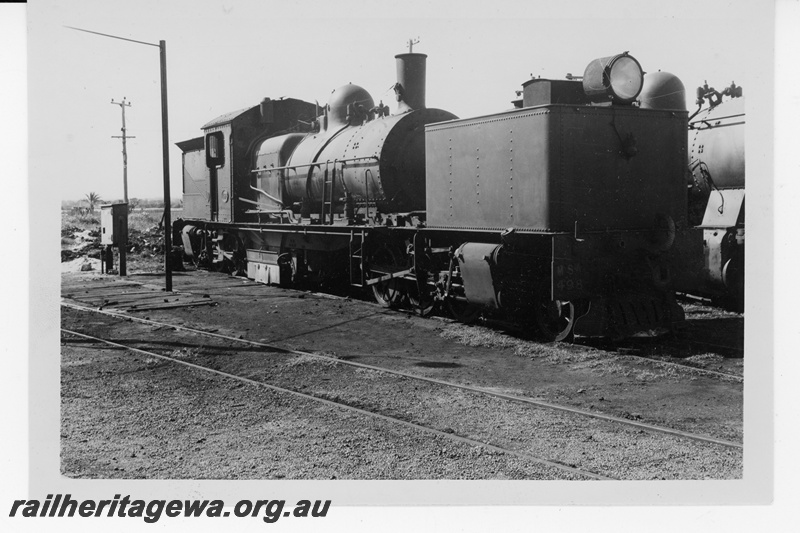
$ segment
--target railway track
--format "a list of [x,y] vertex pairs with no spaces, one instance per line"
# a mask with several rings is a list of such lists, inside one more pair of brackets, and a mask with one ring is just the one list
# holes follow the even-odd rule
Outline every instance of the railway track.
[[678,368],[689,373],[694,373],[700,375],[711,376],[733,381],[740,382],[744,382],[744,376],[727,372],[717,371],[700,368],[692,365],[660,360],[652,357],[642,355],[620,354],[616,354],[617,357],[628,359],[642,360],[647,361],[654,365],[667,368]]
[[[604,350],[608,352],[610,356],[625,359],[646,361],[656,366],[679,369],[693,374],[721,378],[739,382],[743,382],[744,379],[742,375],[728,372],[711,370],[702,368],[689,364],[672,361],[665,361],[652,356],[644,355],[637,353],[640,350],[623,347],[612,347],[608,348],[600,347],[592,342],[583,341],[575,343]],[[741,348],[693,340],[688,341],[690,345],[701,347],[705,349],[710,348],[715,349],[719,351],[736,354],[740,357],[744,354]],[[433,317],[447,324],[459,324],[459,322],[453,319],[444,317]]]
[[[679,360],[685,356],[678,355],[678,361],[666,354],[671,360],[667,361],[657,355],[647,355],[653,349],[659,350],[659,345],[654,346],[653,343],[631,340],[619,346],[615,345],[607,346],[602,344],[598,345],[596,339],[581,339],[576,344],[603,350],[613,357],[629,360],[645,361],[654,366],[662,368],[672,368],[698,376],[706,376],[739,382],[743,382],[744,378],[742,374],[708,369],[689,363],[685,363]],[[259,286],[259,284],[243,278],[231,278],[239,281],[235,283],[221,284],[215,283],[212,291],[205,285],[187,287],[190,292],[175,293],[189,296],[198,289],[205,293],[201,302],[210,303],[209,296],[226,295],[219,290],[230,289],[241,289],[251,285]],[[740,347],[693,339],[684,340],[686,345],[705,350],[712,350],[727,357],[741,358],[744,350]],[[75,307],[85,310],[90,310],[140,320],[126,313],[115,312],[113,308],[108,308],[104,305],[91,306],[84,303]],[[297,291],[298,297],[307,297],[343,301],[348,301],[352,298],[323,293],[302,291]],[[457,320],[444,316],[433,315],[430,318],[446,324],[460,324]],[[365,304],[382,308],[370,298],[361,301]],[[156,294],[161,294],[159,287],[149,287],[149,292],[157,291]],[[187,303],[196,305],[196,299]],[[200,330],[194,330],[202,334],[209,334]],[[67,307],[73,304],[61,303]],[[259,298],[266,298],[262,294]],[[247,343],[253,342],[241,340]],[[238,341],[242,339],[231,339]]]
[[482,447],[489,450],[511,455],[571,474],[594,480],[615,480],[616,478],[581,469],[505,447],[494,445],[490,443],[462,436],[399,418],[364,409],[338,401],[334,401],[314,395],[273,385],[260,381],[182,360],[178,358],[141,349],[94,336],[62,328],[62,333],[90,340],[167,361],[201,371],[286,394],[320,403],[328,406],[353,412],[366,416],[376,418],[447,439],[456,443]]
[[706,348],[710,348],[735,354],[740,357],[742,357],[744,352],[742,348],[718,344],[719,343],[713,343],[695,340],[691,340],[690,344],[701,347]]
[[[678,368],[693,374],[717,377],[743,383],[743,375],[728,372],[711,370],[692,365],[674,361],[665,361],[651,356],[634,353],[626,353],[615,348],[609,351],[613,356],[625,359],[631,359],[647,361],[656,366]],[[705,349],[710,349],[739,358],[743,357],[744,350],[739,347],[691,339],[687,341],[690,346]],[[348,300],[351,298],[323,293],[311,292],[310,296],[335,300]],[[435,314],[428,317],[449,324],[461,324],[458,321],[448,316],[440,316]],[[362,301],[367,304],[379,306],[370,298]],[[234,285],[230,287],[241,287],[241,285]],[[579,341],[578,344],[582,344],[586,341]],[[592,346],[591,342],[585,345]]]
[[[637,430],[668,435],[672,437],[739,450],[743,448],[742,444],[709,436],[586,410],[573,407],[495,391],[473,386],[418,375],[407,372],[357,362],[321,354],[283,348],[270,344],[236,337],[156,320],[131,316],[127,314],[112,311],[95,309],[62,301],[62,306],[82,312],[96,313],[120,320],[135,322],[152,326],[167,328],[192,334],[260,348],[269,351],[314,358],[323,361],[398,377],[498,399],[518,404],[567,414],[633,428]],[[676,365],[691,371],[698,371],[714,375],[723,373],[706,371],[683,365]],[[725,377],[736,378],[740,377],[732,374]]]

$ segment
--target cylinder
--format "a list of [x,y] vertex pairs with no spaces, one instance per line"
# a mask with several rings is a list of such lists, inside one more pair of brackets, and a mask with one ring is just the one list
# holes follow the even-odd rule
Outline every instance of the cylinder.
[[409,108],[414,109],[420,109],[425,108],[426,64],[427,55],[418,53],[396,54],[397,81],[402,87],[402,92],[399,100],[406,103]]
[[455,253],[462,278],[466,298],[471,304],[484,306],[494,309],[501,307],[498,301],[495,279],[498,266],[499,256],[503,246],[494,244],[468,242],[461,245]]

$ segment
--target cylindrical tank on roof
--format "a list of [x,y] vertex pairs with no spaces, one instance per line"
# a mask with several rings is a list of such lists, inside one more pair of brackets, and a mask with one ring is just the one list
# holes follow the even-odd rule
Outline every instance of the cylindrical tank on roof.
[[686,110],[686,92],[683,84],[678,77],[670,73],[658,71],[660,72],[649,73],[644,76],[643,86],[639,96],[640,108],[645,109],[672,110]]

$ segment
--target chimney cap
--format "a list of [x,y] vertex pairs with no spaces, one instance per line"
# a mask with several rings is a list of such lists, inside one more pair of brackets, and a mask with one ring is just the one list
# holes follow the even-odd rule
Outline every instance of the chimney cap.
[[422,57],[427,58],[427,54],[421,53],[411,52],[408,52],[404,53],[395,55],[395,58],[416,57]]

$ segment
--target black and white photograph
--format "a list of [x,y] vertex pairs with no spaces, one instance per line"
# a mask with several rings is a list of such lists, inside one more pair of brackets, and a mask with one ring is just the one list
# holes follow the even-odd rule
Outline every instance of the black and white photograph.
[[[368,506],[372,529],[448,529],[446,519],[412,515],[406,524],[383,522],[376,508],[463,508],[459,530],[483,530],[493,523],[466,519],[479,508],[547,506],[574,510],[564,529],[635,526],[594,523],[587,506],[664,506],[648,519],[656,531],[669,530],[669,506],[768,506],[774,501],[774,250],[786,244],[774,235],[776,87],[782,86],[776,52],[777,13],[793,2],[594,2],[316,1],[291,3],[266,0],[32,0],[26,7],[29,243],[28,487],[3,503],[15,528],[57,520],[134,530],[153,526],[200,529],[280,527],[305,531],[329,527],[328,516]],[[711,515],[686,522],[709,531]],[[508,527],[530,529],[523,517]]]

